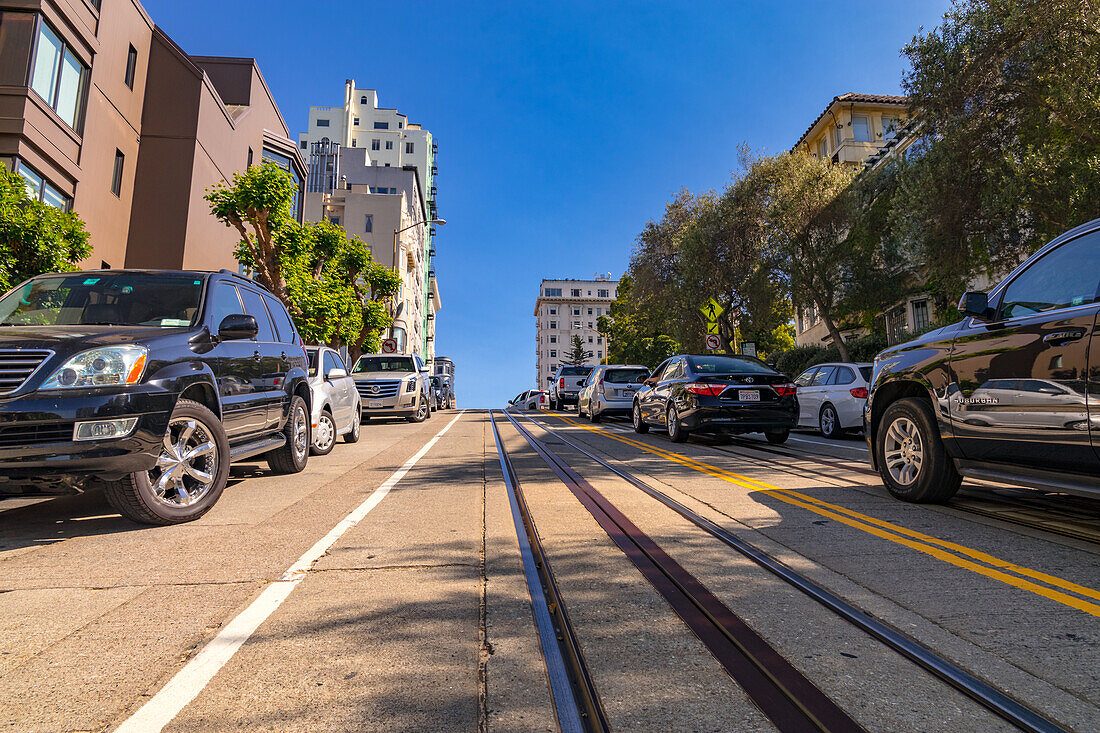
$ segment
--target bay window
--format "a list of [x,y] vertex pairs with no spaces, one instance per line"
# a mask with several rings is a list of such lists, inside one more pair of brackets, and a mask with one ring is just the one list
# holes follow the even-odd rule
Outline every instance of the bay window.
[[45,21],[40,19],[37,41],[31,66],[30,87],[40,97],[74,130],[79,129],[83,112],[88,69]]

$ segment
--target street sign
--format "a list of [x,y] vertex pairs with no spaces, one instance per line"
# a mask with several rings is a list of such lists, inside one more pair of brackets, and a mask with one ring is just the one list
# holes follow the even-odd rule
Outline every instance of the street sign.
[[714,322],[724,313],[724,309],[712,296],[699,310],[706,317],[708,321]]
[[719,334],[719,324],[715,322],[707,322],[706,334]]
[[719,335],[709,334],[706,337],[706,348],[712,350],[720,348],[721,343]]
[[742,354],[745,355],[755,357],[757,356],[757,350],[755,342],[742,342],[741,347]]
[[382,353],[391,354],[396,353],[398,346],[397,340],[393,338],[389,338],[382,342]]

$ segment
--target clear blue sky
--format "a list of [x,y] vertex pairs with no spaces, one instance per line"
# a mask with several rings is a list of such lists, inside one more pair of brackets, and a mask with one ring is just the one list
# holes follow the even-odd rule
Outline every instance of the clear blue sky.
[[938,25],[947,0],[878,0],[874,2],[565,2],[389,3],[271,0],[142,0],[151,17],[190,54],[255,57],[295,137],[305,128],[309,105],[341,105],[345,77],[378,91],[381,106],[394,107],[431,130],[439,146],[438,211],[448,222],[435,241],[443,308],[437,320],[437,352],[455,359],[460,407],[498,406],[535,382],[534,304],[542,277],[589,277],[599,271],[623,274],[637,234],[648,220],[661,217],[664,203],[681,186],[697,191],[720,187],[729,180],[739,143],[776,153],[790,147],[833,96],[847,92],[898,93],[904,62],[898,50],[921,28]]

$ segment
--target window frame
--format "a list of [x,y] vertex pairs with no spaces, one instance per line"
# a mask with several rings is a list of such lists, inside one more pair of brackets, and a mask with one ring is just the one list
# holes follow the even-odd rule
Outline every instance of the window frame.
[[131,44],[128,46],[126,67],[124,77],[124,82],[131,91],[133,90],[136,78],[137,56],[137,49]]
[[125,154],[116,148],[116,153],[112,170],[112,179],[110,192],[117,197],[121,198],[125,168]]
[[[91,66],[73,51],[73,47],[40,12],[37,12],[33,33],[33,40],[27,68],[26,85],[66,126],[82,137],[86,114],[91,72]],[[35,66],[37,62],[43,24],[58,39],[61,45],[59,60],[52,83],[51,100],[46,100],[32,85]],[[57,108],[62,78],[62,71],[67,53],[71,54],[82,67],[83,71],[77,93],[77,107],[72,125],[65,119]]]

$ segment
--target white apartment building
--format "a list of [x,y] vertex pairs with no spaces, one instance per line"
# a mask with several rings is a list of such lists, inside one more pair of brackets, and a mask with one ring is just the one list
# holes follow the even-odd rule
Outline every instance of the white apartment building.
[[595,365],[606,355],[607,345],[598,330],[598,317],[608,315],[610,303],[615,299],[617,283],[608,275],[589,280],[563,279],[542,279],[534,313],[536,320],[537,369],[536,384],[544,389],[572,346],[572,336],[580,336],[587,350],[593,353],[587,363]]

